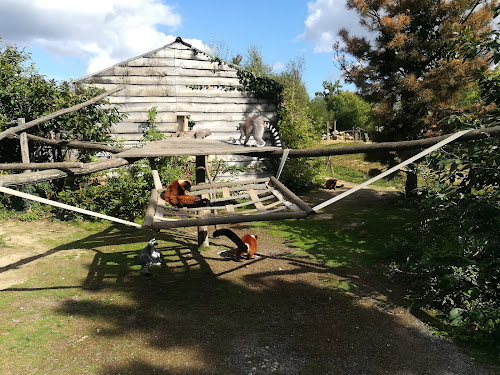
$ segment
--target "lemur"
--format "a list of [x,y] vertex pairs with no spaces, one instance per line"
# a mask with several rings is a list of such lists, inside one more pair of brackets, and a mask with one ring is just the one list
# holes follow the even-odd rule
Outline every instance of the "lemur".
[[[274,142],[277,147],[282,147],[278,132],[269,122],[262,118],[253,118],[247,120],[243,123],[239,125],[240,135],[239,142],[246,146],[250,136],[253,136],[256,142],[256,147],[264,147],[266,144],[263,138],[264,131],[266,127],[270,130],[274,139]],[[243,137],[245,139],[243,142]]]
[[195,195],[187,195],[185,194],[191,190],[191,182],[187,180],[177,180],[170,183],[165,190],[161,192],[160,197],[168,203],[179,208],[186,207],[203,207],[215,205],[220,205],[235,204],[238,203],[234,200],[228,200],[213,202],[213,203],[209,200]]
[[161,198],[172,205],[180,208],[183,207],[198,207],[209,206],[210,201],[209,203],[208,199],[205,199],[198,196],[190,195],[185,194],[191,190],[191,182],[187,180],[178,180],[171,182],[168,186],[160,195]]
[[252,259],[257,251],[257,241],[258,237],[257,235],[245,234],[240,238],[236,233],[229,229],[217,229],[213,234],[214,237],[223,236],[227,237],[237,245],[236,253],[233,258],[238,261],[241,258],[242,254],[246,253],[248,259]]
[[327,189],[331,189],[335,190],[336,188],[340,188],[344,186],[344,184],[340,185],[337,185],[337,179],[328,179],[326,182],[325,186]]
[[142,266],[141,273],[145,275],[150,275],[149,268],[153,265],[157,265],[161,264],[161,254],[155,248],[158,244],[155,238],[152,238],[148,243],[142,250],[139,256],[140,263]]

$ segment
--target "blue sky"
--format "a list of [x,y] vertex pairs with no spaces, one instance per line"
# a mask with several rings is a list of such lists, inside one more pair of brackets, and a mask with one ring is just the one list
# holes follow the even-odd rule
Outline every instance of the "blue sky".
[[304,80],[311,98],[316,91],[322,91],[322,81],[340,79],[340,73],[333,64],[333,53],[331,48],[341,27],[345,27],[357,35],[362,34],[356,14],[345,8],[345,0],[319,0],[309,1],[287,0],[254,0],[250,2],[221,0],[85,0],[0,0],[0,37],[2,41],[22,47],[32,54],[32,59],[41,74],[57,80],[78,78],[162,46],[172,41],[174,37],[180,36],[197,47],[216,45],[223,47],[222,56],[228,58],[239,53],[246,57],[248,48],[255,46],[260,49],[265,63],[278,69],[293,60],[303,57],[305,61]]

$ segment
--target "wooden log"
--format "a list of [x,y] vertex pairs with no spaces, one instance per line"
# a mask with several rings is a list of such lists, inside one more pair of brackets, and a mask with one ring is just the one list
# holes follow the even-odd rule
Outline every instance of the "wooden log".
[[148,158],[150,165],[150,166],[152,173],[153,180],[155,187],[155,189],[159,190],[162,189],[162,185],[158,170],[157,169],[156,165],[155,160],[154,158]]
[[303,211],[298,212],[289,212],[267,213],[262,213],[250,215],[237,215],[212,216],[204,218],[173,221],[157,222],[153,223],[152,228],[154,230],[168,229],[172,228],[213,225],[222,224],[234,224],[246,222],[283,220],[292,219],[300,219],[305,218],[309,215]]
[[121,86],[122,87],[115,87],[91,99],[77,105],[54,112],[50,114],[28,122],[8,129],[0,133],[0,140],[4,139],[10,134],[17,133],[28,129],[34,126],[62,115],[74,112],[98,101],[114,93],[123,89],[125,87]]
[[28,184],[63,178],[67,177],[72,174],[77,175],[84,175],[93,173],[126,165],[129,163],[126,159],[116,158],[98,162],[85,164],[83,168],[70,168],[65,171],[57,169],[51,169],[37,172],[33,172],[29,174],[18,174],[0,175],[0,186],[12,186]]
[[[30,162],[28,141],[26,132],[22,132],[19,138],[20,142],[20,146],[22,163],[26,163],[29,164]],[[25,123],[25,122],[24,118],[20,118],[19,120],[18,118],[18,124],[21,125]],[[30,171],[29,169],[25,169],[23,173],[29,173]]]
[[[447,135],[417,140],[396,142],[386,142],[364,145],[360,145],[347,147],[335,148],[303,149],[290,149],[288,157],[292,158],[309,157],[318,157],[334,155],[380,152],[413,150],[426,148],[436,144],[449,137],[450,134]],[[490,137],[496,137],[500,136],[500,126],[488,128],[472,130],[454,141],[459,142],[482,139],[486,139]],[[276,150],[264,155],[270,157],[281,157],[285,150]],[[254,156],[260,156],[257,154],[252,154],[248,154]]]
[[[45,138],[29,134],[26,135],[29,141],[48,145],[57,147],[77,149],[91,150],[102,151],[113,153],[118,153],[123,151],[125,149],[94,142],[80,141],[57,140]],[[12,134],[10,137],[14,137]]]
[[27,170],[34,169],[38,170],[57,169],[80,168],[84,168],[84,163],[78,162],[62,162],[40,163],[26,163],[0,163],[0,170]]
[[132,226],[138,228],[142,228],[142,226],[138,224],[132,222],[109,216],[101,214],[91,211],[73,206],[50,200],[11,189],[0,186],[0,192],[17,196],[21,198],[36,201],[45,204],[60,208],[77,212],[83,214],[127,225]]
[[13,186],[29,184],[58,179],[67,177],[69,174],[61,170],[54,169],[50,169],[37,172],[33,172],[28,174],[18,174],[0,175],[0,186]]
[[158,200],[158,190],[154,188],[151,192],[150,200],[149,201],[146,212],[142,227],[146,229],[151,229],[154,219],[154,217]]
[[[205,183],[206,172],[207,156],[205,155],[196,155],[196,168],[195,172],[196,182],[197,185]],[[209,246],[208,229],[207,225],[198,225],[198,247],[204,247]],[[199,214],[205,215],[203,211]]]
[[289,200],[296,205],[302,210],[309,214],[315,213],[314,210],[305,203],[277,179],[273,176],[271,176],[270,179],[271,183]]

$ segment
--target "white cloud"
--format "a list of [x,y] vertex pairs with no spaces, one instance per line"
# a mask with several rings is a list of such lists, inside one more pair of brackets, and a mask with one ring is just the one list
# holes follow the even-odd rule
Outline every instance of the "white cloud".
[[359,17],[355,11],[348,10],[345,5],[345,0],[315,0],[317,1],[307,3],[308,11],[308,15],[305,24],[305,29],[301,37],[309,41],[314,43],[314,53],[331,52],[333,44],[340,39],[337,32],[342,28],[346,28],[351,34],[359,36],[367,36],[368,32],[359,24]]
[[[160,0],[0,0],[0,35],[5,41],[23,46],[40,46],[58,56],[74,56],[87,59],[87,73],[95,72],[119,62],[160,47],[173,41],[174,37],[159,31],[157,27],[165,27],[172,32],[182,24],[182,17],[173,6],[166,5]],[[201,50],[205,46],[198,40],[185,40]]]
[[286,67],[286,65],[279,61],[276,61],[272,66],[272,71],[274,72],[278,72],[282,70]]

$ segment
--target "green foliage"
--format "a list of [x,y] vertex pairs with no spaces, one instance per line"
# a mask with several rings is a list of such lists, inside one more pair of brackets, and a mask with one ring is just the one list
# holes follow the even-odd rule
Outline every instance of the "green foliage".
[[[298,149],[311,147],[319,140],[320,130],[314,127],[311,118],[309,104],[309,96],[302,80],[303,60],[299,59],[288,64],[286,71],[282,72],[277,78],[284,87],[282,94],[283,99],[279,112],[279,119],[278,126],[282,143],[284,147]],[[312,187],[312,181],[317,172],[319,161],[312,158],[301,158],[288,160],[280,178],[283,183],[295,191],[304,191]]]
[[[36,71],[34,64],[26,65],[30,59],[30,55],[23,50],[8,45],[4,48],[0,48],[0,131],[16,125],[16,119],[23,118],[27,122],[62,109],[75,105],[90,99],[100,94],[103,90],[95,88],[79,88],[74,90],[71,84],[67,82],[57,83],[53,80],[48,80]],[[108,106],[109,101],[103,99],[76,112],[60,116],[28,130],[31,133],[44,137],[54,136],[56,139],[104,142],[112,143],[113,141],[109,134],[112,125],[125,117],[116,107]],[[40,145],[30,148],[30,158],[33,162],[62,161],[65,155],[58,149]],[[0,162],[14,162],[20,160],[19,142],[4,140],[0,143]],[[89,161],[93,152],[79,154],[80,161]]]
[[309,106],[310,112],[311,117],[315,131],[322,134],[330,131],[334,123],[334,116],[332,112],[328,111],[326,101],[322,98],[316,95],[310,102]]
[[346,90],[342,90],[338,80],[334,84],[330,81],[323,81],[324,92],[320,93],[316,93],[316,96],[323,99],[326,103],[326,107],[336,121],[338,130],[346,130],[356,128],[360,128],[368,130],[374,130],[375,124],[372,112],[372,105],[365,101],[357,94]]
[[[106,177],[101,174],[86,176],[77,181],[78,185],[73,186],[72,188],[68,187],[58,194],[58,198],[60,202],[108,215],[129,220],[133,220],[142,216],[151,190],[152,182],[151,174],[143,164],[139,164],[129,168],[125,167],[118,168],[111,177]],[[80,218],[79,214],[71,211],[64,210],[59,213],[65,219],[71,219]]]
[[347,0],[347,6],[358,13],[361,24],[372,34],[371,41],[364,37],[351,36],[347,30],[342,29],[339,33],[343,41],[343,46],[337,45],[337,61],[342,69],[347,82],[354,83],[358,88],[359,94],[375,106],[375,111],[380,127],[379,138],[385,140],[398,140],[421,138],[429,131],[441,130],[439,121],[443,116],[443,110],[457,107],[462,91],[467,89],[473,84],[475,69],[488,66],[487,55],[480,49],[480,53],[450,57],[449,51],[457,47],[456,34],[468,29],[472,35],[484,38],[490,30],[496,1],[486,0],[473,1],[451,0],[446,2],[431,0],[412,1],[408,0],[399,1],[391,0],[387,1]]
[[[496,139],[471,142],[433,153],[419,171],[427,185],[420,193],[422,198],[417,209],[425,216],[413,240],[397,245],[404,253],[405,261],[401,264],[401,269],[412,285],[413,298],[420,303],[443,311],[454,330],[465,339],[475,340],[497,346],[496,350],[500,350],[500,289],[500,234],[498,230],[500,222],[500,142]],[[466,334],[472,331],[474,335]]]
[[[59,193],[57,197],[60,202],[112,216],[132,221],[143,217],[150,195],[153,184],[151,169],[147,160],[141,160],[129,166],[119,168],[114,170],[112,174],[108,175],[101,173],[85,176],[76,180],[71,185],[67,185],[63,191]],[[181,178],[192,179],[194,171],[192,163],[188,163],[187,157],[170,157],[166,158],[159,158],[156,162],[161,181],[171,181]],[[65,219],[81,218],[79,214],[69,211],[61,211],[58,215]]]
[[[431,154],[417,170],[426,185],[420,190],[417,208],[424,218],[414,233],[415,238],[409,241],[400,241],[395,247],[403,250],[399,269],[410,283],[412,289],[411,298],[420,305],[425,305],[441,311],[450,331],[463,340],[477,343],[480,347],[488,349],[497,360],[500,351],[500,239],[500,141],[496,137],[451,146]],[[494,105],[478,107],[477,103],[500,104],[496,88],[500,87],[500,77],[495,71],[490,72],[480,67],[473,73],[477,78],[477,87],[472,94],[472,103],[467,105],[467,110],[455,110],[439,122],[447,129],[482,128],[500,125],[500,112]],[[455,58],[474,50],[473,55],[477,54],[476,47],[483,55],[489,52],[483,47],[495,45],[498,41],[498,32],[477,34],[476,46],[472,46],[472,39],[468,39],[464,48],[463,34],[459,33]],[[495,56],[497,50],[491,49],[491,57]]]
[[141,142],[148,142],[161,140],[167,138],[157,127],[158,122],[156,121],[157,115],[157,107],[153,106],[148,112],[148,118],[146,123],[144,123],[142,127],[143,135]]
[[242,91],[247,91],[253,93],[254,97],[265,99],[272,103],[279,105],[282,99],[281,94],[283,89],[282,85],[275,80],[267,77],[258,76],[250,70],[241,69],[237,71],[237,75],[240,83],[242,86]]

